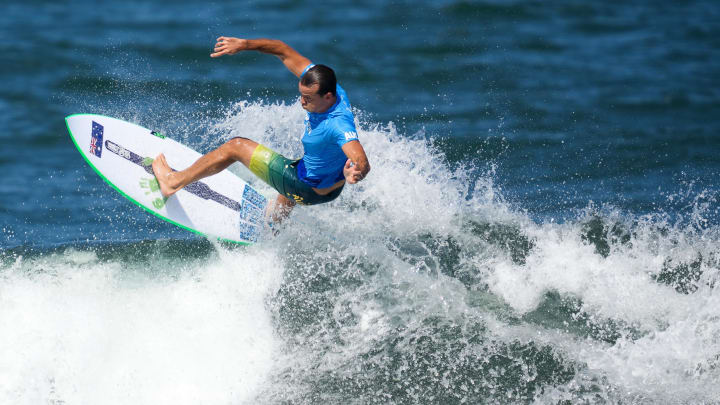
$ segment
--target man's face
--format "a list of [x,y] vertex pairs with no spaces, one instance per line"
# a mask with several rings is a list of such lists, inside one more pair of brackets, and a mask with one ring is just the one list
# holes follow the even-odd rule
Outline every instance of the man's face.
[[322,96],[317,93],[319,89],[319,84],[317,83],[310,86],[305,86],[299,83],[299,88],[301,105],[306,111],[314,113],[321,113],[327,111],[334,103],[334,97],[331,92]]

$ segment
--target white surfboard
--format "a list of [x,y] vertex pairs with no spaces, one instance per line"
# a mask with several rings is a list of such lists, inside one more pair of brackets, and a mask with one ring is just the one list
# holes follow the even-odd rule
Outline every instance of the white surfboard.
[[267,202],[266,198],[232,173],[226,170],[191,184],[168,198],[162,197],[151,167],[152,160],[160,153],[164,153],[168,163],[175,170],[185,169],[198,159],[201,154],[159,133],[119,119],[93,114],[77,114],[66,117],[66,123],[73,142],[88,164],[112,187],[127,199],[164,220],[190,231],[212,238],[243,244],[255,243],[263,227],[264,213]]

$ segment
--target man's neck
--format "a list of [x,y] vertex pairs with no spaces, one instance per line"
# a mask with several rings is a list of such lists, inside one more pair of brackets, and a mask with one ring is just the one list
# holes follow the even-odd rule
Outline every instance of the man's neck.
[[337,96],[333,96],[333,98],[329,101],[329,105],[323,110],[317,113],[323,114],[328,112],[337,102]]

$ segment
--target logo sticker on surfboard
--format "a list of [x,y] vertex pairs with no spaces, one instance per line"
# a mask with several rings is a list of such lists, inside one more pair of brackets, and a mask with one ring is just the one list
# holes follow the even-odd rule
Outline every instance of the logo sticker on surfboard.
[[102,153],[103,135],[104,131],[104,127],[98,123],[92,120],[92,130],[90,144],[90,153],[93,154],[99,158],[101,158]]

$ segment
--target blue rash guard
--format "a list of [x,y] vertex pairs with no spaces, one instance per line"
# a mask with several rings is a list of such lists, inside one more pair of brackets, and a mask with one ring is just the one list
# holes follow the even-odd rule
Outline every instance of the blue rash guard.
[[[305,130],[302,140],[304,155],[297,165],[297,174],[299,180],[315,188],[327,188],[339,181],[344,179],[343,170],[347,158],[342,149],[345,143],[358,139],[350,104],[345,91],[337,84],[336,89],[337,102],[324,113],[308,113],[305,123]],[[303,74],[313,65],[309,65]]]

